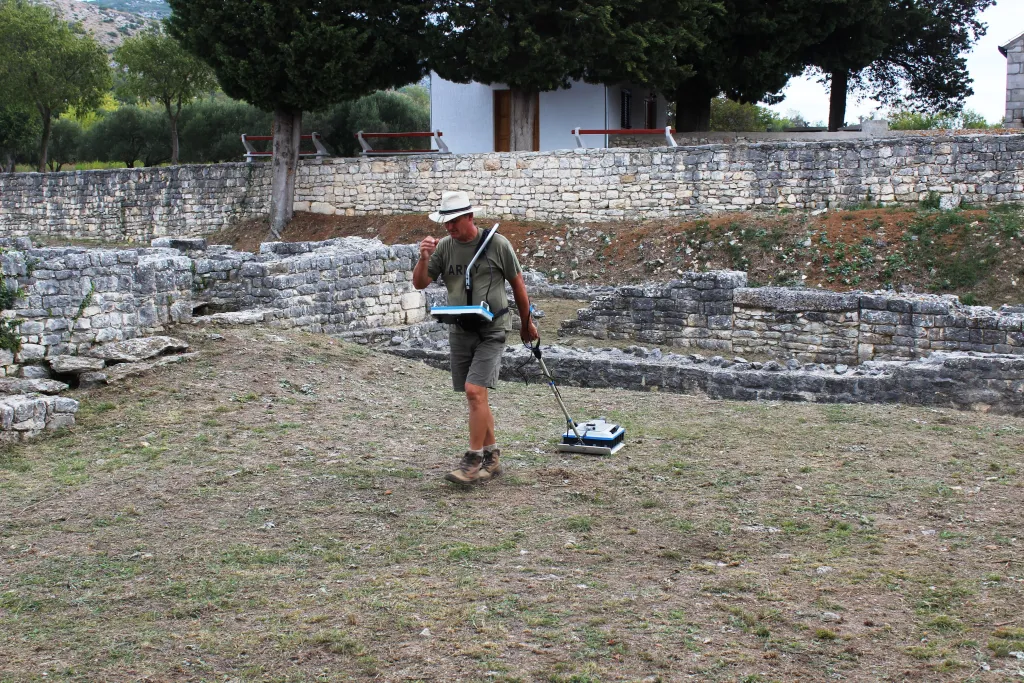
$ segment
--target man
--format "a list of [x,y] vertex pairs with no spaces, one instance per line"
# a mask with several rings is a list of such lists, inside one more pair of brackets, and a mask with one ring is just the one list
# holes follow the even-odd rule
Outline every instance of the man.
[[444,477],[449,481],[464,484],[489,480],[501,474],[500,451],[496,444],[493,415],[489,406],[488,389],[496,388],[507,334],[513,328],[504,283],[510,283],[522,323],[520,333],[521,339],[528,344],[539,337],[530,314],[530,306],[519,262],[509,241],[500,234],[493,235],[484,254],[475,262],[471,276],[472,301],[466,301],[465,270],[479,249],[485,233],[474,224],[473,217],[478,208],[471,206],[467,192],[444,192],[439,210],[428,217],[445,227],[449,235],[439,240],[428,235],[419,243],[420,257],[413,271],[413,285],[422,290],[440,276],[448,291],[448,303],[453,306],[476,305],[486,301],[495,319],[481,328],[470,330],[452,324],[449,336],[453,390],[466,393],[469,410],[469,447],[457,468]]

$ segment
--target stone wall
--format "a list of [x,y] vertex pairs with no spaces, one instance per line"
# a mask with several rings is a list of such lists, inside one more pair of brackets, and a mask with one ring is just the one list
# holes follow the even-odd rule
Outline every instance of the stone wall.
[[975,135],[971,136],[882,138],[856,141],[788,142],[700,146],[638,150],[618,149],[589,149],[539,153],[496,153],[428,159],[395,158],[352,161],[340,160],[305,167],[297,182],[298,207],[326,213],[360,214],[427,211],[446,188],[465,188],[491,215],[543,220],[602,220],[689,217],[720,211],[750,210],[759,207],[786,208],[818,208],[828,205],[846,205],[870,199],[886,202],[917,202],[931,191],[956,195],[971,203],[1024,201],[1024,136]]
[[[871,201],[915,203],[931,192],[975,204],[1024,201],[1024,135],[982,135],[885,137],[844,141],[788,141],[702,145],[649,149],[593,149],[444,156],[312,160],[301,163],[296,182],[296,210],[352,215],[424,212],[435,208],[443,190],[466,189],[489,216],[555,221],[581,221],[689,217],[724,211],[742,211],[760,208],[817,208]],[[144,242],[159,235],[198,236],[212,233],[233,221],[265,213],[269,196],[269,167],[265,164],[223,164],[207,166],[0,176],[0,236],[36,235]]]
[[[1006,356],[940,352],[931,358],[912,361],[872,361],[856,368],[809,365],[729,361],[721,357],[682,356],[641,349],[593,351],[549,347],[545,349],[545,363],[559,384],[590,387],[705,394],[712,398],[740,400],[771,400],[828,403],[901,403],[989,411],[1002,414],[1024,415],[1024,358]],[[524,371],[539,381],[537,363],[531,363],[527,351],[511,346],[503,357],[501,378],[507,381],[522,381]],[[402,345],[389,350],[396,355],[421,360],[436,367],[447,368],[449,355],[445,350]]]
[[734,298],[734,316],[731,326],[731,351],[739,355],[760,355],[785,358],[792,357],[805,361],[854,364],[858,362],[859,332],[859,294],[826,292],[812,290],[767,287],[737,289]]
[[378,241],[359,238],[346,238],[315,242],[289,243],[264,243],[258,255],[235,252],[225,247],[215,247],[195,256],[196,298],[213,311],[267,310],[266,320],[276,327],[331,333],[389,327],[417,323],[425,317],[425,296],[412,288],[411,271],[419,249],[414,245],[384,246]]
[[261,164],[229,163],[209,165],[80,171],[41,174],[37,173],[0,174],[0,237],[28,236],[55,239],[84,239],[108,242],[133,242],[147,244],[154,238],[162,236],[197,236],[212,233],[236,221],[264,215],[269,209],[270,179],[269,166]]
[[20,321],[21,350],[16,354],[0,350],[1,375],[17,374],[20,365],[30,364],[60,355],[75,355],[96,344],[121,340],[164,329],[167,324],[186,322],[191,318],[192,271],[190,259],[174,249],[152,248],[105,250],[80,247],[32,248],[26,241],[20,240],[0,253],[0,264],[10,287],[15,280],[24,293],[16,301],[14,308],[2,315]]
[[[613,294],[600,296],[574,320],[564,322],[559,334],[588,335],[600,339],[626,339],[678,347],[710,349],[742,355],[794,358],[802,362],[854,364],[871,360],[911,359],[925,357],[936,351],[964,351],[1024,355],[1024,313],[1012,308],[996,311],[986,307],[962,305],[955,296],[906,295],[854,292],[839,293],[799,288],[745,288],[745,274],[723,271],[688,275],[684,279],[659,286],[618,288]],[[716,286],[713,304],[715,316],[680,315],[675,311],[688,311],[696,302],[692,294],[677,296],[691,286],[693,275],[705,276],[707,282],[735,283],[733,287]]]
[[236,252],[225,246],[207,247],[203,239],[180,240],[158,239],[153,247],[129,249],[90,249],[82,247],[33,248],[24,238],[7,242],[0,260],[9,287],[16,283],[23,293],[3,316],[19,321],[20,352],[0,351],[0,376],[24,375],[25,366],[37,365],[58,356],[81,355],[96,345],[158,333],[173,324],[192,322],[194,309],[258,312],[259,319],[275,327],[302,329],[317,332],[343,332],[419,323],[426,315],[424,293],[412,290],[411,279],[412,260],[417,254],[415,245],[388,247],[375,240],[352,238],[314,243],[264,243],[260,254]]
[[56,430],[74,425],[76,412],[79,406],[78,401],[71,398],[34,394],[0,396],[0,443],[26,440],[45,430]]
[[682,278],[661,286],[629,286],[616,288],[615,293],[597,298],[590,307],[580,312],[576,321],[565,321],[559,334],[589,333],[597,338],[620,339],[634,339],[641,342],[681,347],[726,350],[731,348],[734,289],[746,285],[746,273],[730,271],[713,271],[705,273],[686,273]]

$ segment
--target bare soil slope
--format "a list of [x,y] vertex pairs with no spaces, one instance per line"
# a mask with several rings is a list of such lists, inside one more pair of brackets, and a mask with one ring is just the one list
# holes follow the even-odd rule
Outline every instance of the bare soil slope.
[[[655,221],[573,225],[501,220],[501,231],[515,244],[525,267],[537,269],[558,281],[619,284],[669,280],[681,271],[726,268],[746,270],[752,285],[795,284],[838,290],[912,287],[917,290],[960,294],[966,302],[993,305],[1024,302],[1024,218],[1019,207],[1003,206],[992,209],[945,211],[905,208],[877,208],[831,211],[817,215],[801,212],[725,214],[698,221]],[[361,216],[329,216],[299,213],[283,235],[287,241],[317,240],[340,236],[379,237],[384,243],[413,243],[428,234],[440,236],[445,232],[421,215]],[[242,249],[255,250],[268,234],[265,222],[245,222],[211,238],[215,241],[231,243]],[[477,225],[490,226],[493,220],[481,215]]]

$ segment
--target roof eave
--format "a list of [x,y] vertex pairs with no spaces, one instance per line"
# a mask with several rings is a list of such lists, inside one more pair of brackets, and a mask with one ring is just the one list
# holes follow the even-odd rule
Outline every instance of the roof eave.
[[1007,51],[1010,46],[1016,42],[1024,37],[1024,31],[1002,45],[998,46],[998,49],[1003,56],[1007,56]]

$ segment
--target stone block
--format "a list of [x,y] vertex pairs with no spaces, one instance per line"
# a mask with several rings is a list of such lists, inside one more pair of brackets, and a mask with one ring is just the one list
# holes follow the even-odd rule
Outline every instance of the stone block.
[[21,348],[16,355],[17,361],[22,364],[34,361],[44,360],[46,353],[46,349],[43,345],[29,344],[22,344]]
[[335,215],[337,211],[334,205],[324,202],[312,202],[310,206],[309,211],[312,213],[327,215]]
[[48,430],[55,430],[63,428],[69,428],[75,425],[75,416],[72,414],[55,414],[45,421],[45,428]]
[[401,308],[406,311],[424,308],[426,303],[423,293],[419,291],[405,293],[401,297]]
[[106,373],[102,372],[85,372],[79,375],[79,388],[84,389],[96,388],[108,384],[108,377]]
[[56,374],[79,374],[83,372],[101,370],[105,365],[105,361],[100,358],[93,358],[82,356],[57,356],[49,360],[51,368]]
[[863,323],[877,324],[896,325],[900,323],[901,317],[899,313],[893,311],[873,309],[863,309],[860,313],[860,321]]

